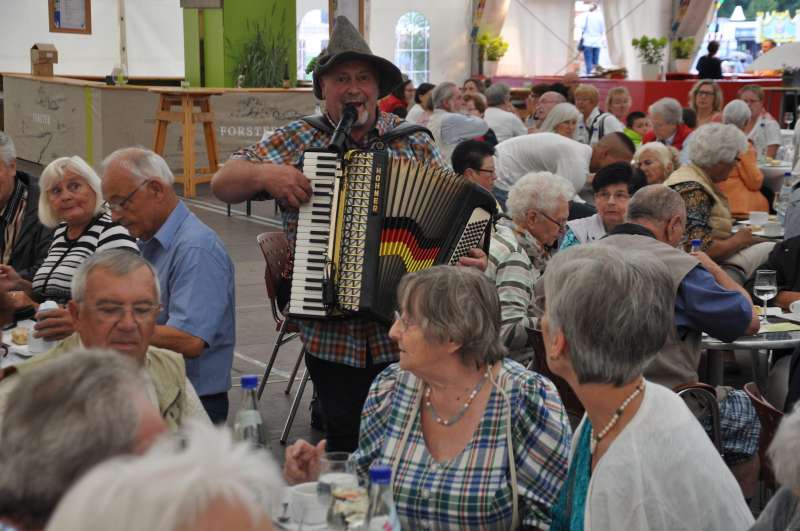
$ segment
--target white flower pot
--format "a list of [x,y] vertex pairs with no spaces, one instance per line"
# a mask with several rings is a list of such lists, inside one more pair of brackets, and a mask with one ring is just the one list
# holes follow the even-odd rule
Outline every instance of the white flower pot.
[[485,60],[484,62],[483,75],[488,78],[492,78],[496,76],[498,65],[498,61]]
[[676,72],[681,73],[687,73],[690,71],[692,64],[692,59],[675,59],[675,66]]
[[655,81],[660,80],[661,76],[661,65],[657,64],[645,64],[647,63],[641,65],[642,79],[646,81]]

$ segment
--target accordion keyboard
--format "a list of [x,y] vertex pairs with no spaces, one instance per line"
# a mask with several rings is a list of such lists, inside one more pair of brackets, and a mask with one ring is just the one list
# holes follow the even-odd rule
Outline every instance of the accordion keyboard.
[[336,153],[320,152],[305,152],[302,172],[311,181],[312,199],[298,209],[298,227],[295,245],[293,274],[290,298],[290,312],[297,315],[316,316],[325,316],[326,312],[323,300],[323,286],[329,241],[331,237],[331,222],[334,187],[336,178],[341,176],[341,164]]

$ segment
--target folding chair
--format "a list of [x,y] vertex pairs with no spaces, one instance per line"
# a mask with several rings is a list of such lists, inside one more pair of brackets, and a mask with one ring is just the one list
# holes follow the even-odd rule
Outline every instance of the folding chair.
[[694,415],[699,419],[706,414],[710,415],[712,429],[709,435],[718,452],[722,455],[722,447],[719,404],[714,386],[698,382],[696,383],[684,384],[677,386],[673,389],[685,402]]

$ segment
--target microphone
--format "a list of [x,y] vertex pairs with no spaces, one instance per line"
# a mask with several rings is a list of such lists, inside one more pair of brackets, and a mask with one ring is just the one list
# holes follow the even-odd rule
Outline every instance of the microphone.
[[347,137],[350,133],[352,126],[356,121],[358,117],[358,113],[354,105],[348,104],[344,107],[340,121],[333,132],[330,146],[335,148],[340,153],[344,151],[344,144]]

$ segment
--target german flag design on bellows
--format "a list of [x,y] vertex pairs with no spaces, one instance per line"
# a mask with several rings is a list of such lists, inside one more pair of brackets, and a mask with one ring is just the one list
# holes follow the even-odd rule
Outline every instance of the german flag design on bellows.
[[387,218],[381,231],[380,242],[380,256],[396,255],[401,258],[407,272],[419,271],[433,266],[441,248],[437,243],[423,237],[417,224],[411,218]]

